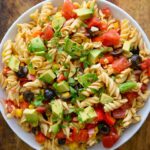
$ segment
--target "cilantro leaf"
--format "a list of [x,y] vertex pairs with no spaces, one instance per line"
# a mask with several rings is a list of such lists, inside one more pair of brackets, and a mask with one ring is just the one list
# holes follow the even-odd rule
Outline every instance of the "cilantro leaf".
[[96,74],[88,73],[80,76],[78,76],[78,82],[85,88],[86,88],[90,85],[92,85],[90,84],[98,79]]

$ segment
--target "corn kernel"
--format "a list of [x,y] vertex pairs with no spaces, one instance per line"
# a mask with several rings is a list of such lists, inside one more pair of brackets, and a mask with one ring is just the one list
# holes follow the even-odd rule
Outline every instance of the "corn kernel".
[[116,22],[114,24],[114,29],[118,29],[119,28],[119,24],[120,23]]
[[69,144],[69,146],[70,150],[77,150],[79,148],[77,143],[74,142],[74,143]]
[[23,100],[23,95],[20,95],[19,97],[19,101],[22,102]]
[[15,115],[17,118],[21,118],[22,116],[23,110],[21,109],[16,109],[15,111]]
[[29,107],[29,109],[33,109],[34,107],[34,106],[30,104]]

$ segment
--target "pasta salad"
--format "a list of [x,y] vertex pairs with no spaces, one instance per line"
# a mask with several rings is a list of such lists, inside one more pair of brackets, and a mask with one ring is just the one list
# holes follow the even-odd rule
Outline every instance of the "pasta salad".
[[119,20],[115,18],[108,7],[100,9],[95,0],[83,1],[81,4],[70,0],[65,0],[61,7],[54,7],[51,2],[45,2],[41,9],[37,10],[30,15],[31,21],[27,23],[17,24],[18,30],[15,40],[9,40],[4,44],[2,55],[3,68],[0,74],[0,79],[1,87],[7,92],[7,99],[2,101],[8,118],[16,118],[20,126],[26,131],[34,134],[37,142],[41,144],[44,150],[61,150],[67,148],[74,150],[80,149],[84,150],[96,144],[101,141],[106,148],[111,148],[117,141],[125,129],[131,125],[140,121],[141,117],[137,112],[143,107],[150,93],[148,88],[150,73],[150,53],[144,42],[142,37],[138,30],[126,19]]

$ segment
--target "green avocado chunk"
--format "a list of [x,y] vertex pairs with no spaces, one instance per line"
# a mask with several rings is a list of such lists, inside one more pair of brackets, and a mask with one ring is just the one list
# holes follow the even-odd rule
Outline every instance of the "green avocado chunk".
[[50,103],[52,111],[52,112],[56,117],[61,118],[62,118],[63,114],[63,108],[62,104],[59,100],[55,100]]
[[94,14],[93,13],[92,9],[82,8],[78,8],[80,9],[75,9],[74,11],[77,15],[79,17],[83,20],[90,18],[92,18],[90,17]]
[[137,87],[137,83],[135,82],[129,81],[125,83],[124,83],[119,86],[120,92],[123,93],[127,92]]
[[51,126],[50,127],[49,132],[51,132],[55,134],[57,134],[58,133],[60,129],[60,125],[57,123]]
[[9,69],[10,67],[13,71],[17,72],[19,70],[19,66],[20,62],[18,58],[14,56],[11,56],[9,60],[8,67],[9,65]]
[[52,70],[49,70],[47,71],[41,75],[40,75],[39,79],[44,82],[48,83],[52,83],[53,81],[56,77],[56,76],[53,72]]
[[78,115],[78,120],[81,122],[85,122],[90,121],[96,117],[97,117],[97,115],[93,107],[89,106],[90,107],[86,107],[84,110],[79,112]]
[[63,81],[59,83],[54,83],[53,86],[56,91],[60,93],[67,92],[71,89],[69,89],[69,84],[65,81]]
[[104,93],[102,93],[100,101],[102,104],[106,104],[112,102],[113,100],[114,99],[110,96]]
[[42,51],[46,51],[46,48],[43,41],[40,37],[35,37],[37,38],[33,38],[28,46],[28,50],[31,52],[37,52]]
[[34,109],[25,109],[23,113],[25,116],[27,122],[32,124],[34,127],[38,125],[39,117],[37,111]]
[[98,58],[101,53],[101,51],[99,50],[91,50],[89,53],[88,58],[88,62],[89,60],[90,64],[95,64],[97,62]]

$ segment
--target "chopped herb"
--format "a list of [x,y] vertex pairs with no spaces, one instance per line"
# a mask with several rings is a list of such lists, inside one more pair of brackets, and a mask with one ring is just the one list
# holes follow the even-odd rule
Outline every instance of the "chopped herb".
[[98,79],[96,74],[88,73],[80,76],[78,76],[78,82],[85,88],[86,88],[90,85],[92,85],[90,84]]
[[68,122],[72,121],[71,120],[71,116],[70,115],[66,115],[65,117],[64,115],[64,120]]
[[73,78],[69,78],[68,81],[71,86],[74,86],[76,82]]

